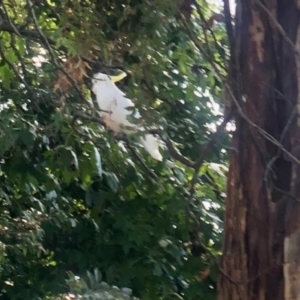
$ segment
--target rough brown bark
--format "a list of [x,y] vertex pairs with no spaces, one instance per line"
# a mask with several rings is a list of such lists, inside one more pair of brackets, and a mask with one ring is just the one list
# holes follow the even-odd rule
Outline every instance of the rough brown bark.
[[[296,0],[269,0],[261,1],[266,9],[255,0],[238,0],[236,18],[236,43],[239,67],[231,66],[233,70],[240,69],[240,95],[237,99],[243,114],[238,110],[236,118],[236,131],[233,138],[233,150],[231,154],[226,208],[224,245],[219,282],[218,300],[224,300],[300,300],[300,165],[296,161],[300,159],[300,130],[297,123],[299,106],[300,66],[297,51],[300,51],[300,32],[299,28],[300,12]],[[270,140],[270,136],[280,143],[282,147]]]

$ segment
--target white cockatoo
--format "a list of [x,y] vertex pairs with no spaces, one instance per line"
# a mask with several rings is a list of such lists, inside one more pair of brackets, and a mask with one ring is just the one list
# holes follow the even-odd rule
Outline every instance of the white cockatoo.
[[[124,72],[116,76],[109,76],[102,73],[98,73],[93,76],[92,83],[92,91],[96,96],[97,102],[101,111],[99,113],[102,119],[108,128],[117,133],[120,132],[127,134],[133,133],[139,130],[145,130],[144,128],[136,124],[130,123],[127,118],[131,115],[135,118],[141,120],[141,115],[137,110],[132,114],[132,112],[126,108],[134,108],[134,103],[129,99],[125,95],[114,83],[121,80],[127,75]],[[152,157],[159,161],[162,161],[162,156],[159,151],[159,146],[158,142],[154,136],[150,134],[145,135],[140,137],[140,141],[144,147]]]

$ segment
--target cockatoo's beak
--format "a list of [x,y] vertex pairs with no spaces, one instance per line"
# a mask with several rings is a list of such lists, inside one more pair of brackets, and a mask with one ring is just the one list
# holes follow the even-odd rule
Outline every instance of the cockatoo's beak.
[[109,76],[112,82],[114,83],[119,81],[126,77],[128,75],[124,72],[120,73],[119,75],[113,76]]

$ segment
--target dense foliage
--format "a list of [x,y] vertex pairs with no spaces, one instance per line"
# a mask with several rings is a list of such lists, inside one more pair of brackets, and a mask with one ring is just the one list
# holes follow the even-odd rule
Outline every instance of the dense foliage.
[[[130,288],[134,296],[143,299],[215,299],[216,269],[214,256],[220,254],[221,246],[222,218],[228,138],[227,134],[221,132],[207,152],[207,144],[223,118],[218,108],[223,106],[220,76],[225,75],[226,41],[223,23],[211,22],[214,8],[203,1],[195,2],[193,8],[186,2],[135,0],[122,1],[68,0],[5,0],[0,6],[0,56],[1,107],[0,116],[0,247],[0,288],[3,299],[57,299],[68,292],[83,293],[81,289],[72,291],[66,281],[72,273],[85,282],[95,270],[100,270],[104,281],[111,285]],[[124,69],[129,75],[118,85],[136,104],[149,127],[158,130],[163,146],[164,162],[155,162],[136,141],[135,136],[119,137],[105,130],[95,112],[97,108],[90,90],[90,76],[99,71],[114,74]]]

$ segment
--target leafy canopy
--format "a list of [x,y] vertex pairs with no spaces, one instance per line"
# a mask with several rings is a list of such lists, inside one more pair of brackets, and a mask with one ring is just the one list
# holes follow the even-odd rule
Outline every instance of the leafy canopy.
[[[130,288],[134,296],[143,299],[215,299],[216,271],[212,256],[220,253],[221,233],[228,137],[224,132],[202,158],[207,143],[223,119],[217,108],[221,106],[222,88],[219,76],[225,76],[226,42],[223,24],[208,22],[214,14],[207,2],[199,1],[191,8],[188,1],[182,2],[137,0],[133,1],[43,0],[6,0],[1,3],[0,44],[0,104],[0,219],[0,288],[3,299],[57,299],[68,293],[83,294],[100,299],[105,296],[90,291],[108,287],[96,283],[104,281],[111,285]],[[154,128],[165,145],[163,150],[164,162],[155,162],[139,145],[135,136],[119,137],[105,130],[95,112],[97,108],[90,90],[90,77],[98,71],[114,74],[123,69],[130,75],[118,85],[135,102],[149,128]],[[78,288],[69,287],[66,281],[68,274],[72,277]]]

